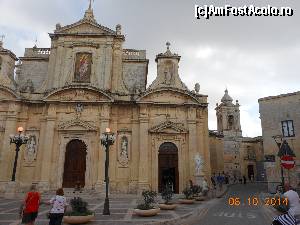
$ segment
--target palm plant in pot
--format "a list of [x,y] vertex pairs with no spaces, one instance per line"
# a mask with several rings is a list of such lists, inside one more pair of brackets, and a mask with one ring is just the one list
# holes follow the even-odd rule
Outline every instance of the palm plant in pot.
[[180,203],[183,204],[192,204],[196,201],[195,200],[193,196],[194,195],[193,190],[191,187],[186,187],[182,192],[184,196],[184,198],[180,199],[179,200]]
[[152,216],[157,215],[160,210],[160,209],[154,206],[155,202],[155,199],[157,195],[157,192],[148,190],[146,190],[142,192],[143,199],[143,203],[136,206],[138,207],[133,211],[139,216]]
[[75,198],[71,199],[70,203],[72,210],[73,211],[67,211],[65,214],[64,219],[64,223],[71,224],[84,224],[90,222],[95,216],[94,212],[88,210],[88,203],[84,201],[79,197],[73,197]]
[[164,203],[160,203],[159,205],[160,209],[165,210],[174,210],[177,206],[177,205],[171,202],[171,201],[173,197],[173,193],[172,189],[168,186],[166,186],[166,187],[161,193],[162,198],[164,201]]

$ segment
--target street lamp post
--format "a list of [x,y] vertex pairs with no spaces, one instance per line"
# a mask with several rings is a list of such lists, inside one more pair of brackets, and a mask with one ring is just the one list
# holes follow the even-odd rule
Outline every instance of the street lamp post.
[[20,147],[24,144],[26,144],[29,138],[29,137],[22,134],[23,130],[23,127],[19,127],[18,130],[18,134],[14,135],[10,135],[10,144],[14,143],[16,146],[16,151],[14,163],[12,176],[11,181],[15,181],[16,170],[17,166],[18,157],[20,149]]
[[105,202],[104,204],[103,215],[110,215],[109,204],[108,192],[109,186],[109,177],[108,173],[109,165],[109,146],[114,144],[115,140],[115,136],[114,133],[111,132],[109,128],[106,128],[106,130],[101,136],[101,143],[105,148],[106,157],[105,164],[105,174],[106,192]]

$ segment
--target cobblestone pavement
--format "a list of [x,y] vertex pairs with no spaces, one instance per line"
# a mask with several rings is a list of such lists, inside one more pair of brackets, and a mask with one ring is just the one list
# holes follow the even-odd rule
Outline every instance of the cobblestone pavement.
[[[110,198],[110,208],[111,216],[103,216],[102,213],[104,202],[104,197],[102,196],[82,196],[89,204],[89,209],[95,211],[96,217],[94,221],[88,224],[94,225],[98,224],[111,225],[144,224],[162,224],[167,221],[172,221],[177,222],[181,219],[190,216],[196,209],[200,213],[205,213],[208,204],[212,204],[215,200],[215,199],[203,202],[197,202],[192,205],[178,205],[177,209],[173,211],[161,211],[156,217],[139,217],[134,214],[133,210],[140,201],[135,195],[127,195],[121,196],[112,195]],[[21,202],[21,200],[9,200],[0,198],[0,225],[15,225],[19,224],[18,213]],[[48,220],[45,215],[49,212],[50,205],[40,205],[39,215],[35,225],[44,225],[48,224]],[[43,201],[47,201],[51,196],[42,196]],[[220,195],[224,190],[220,191],[217,191],[216,195]],[[177,199],[180,196],[176,196]]]
[[[271,224],[273,219],[276,215],[276,210],[271,206],[266,206],[264,203],[267,196],[265,193],[267,188],[266,189],[266,184],[258,183],[251,183],[246,185],[242,184],[235,185],[230,187],[228,192],[222,199],[218,199],[211,207],[207,208],[206,213],[201,213],[185,221],[185,225],[250,225],[254,224],[257,225],[266,225]],[[232,207],[229,203],[229,198],[239,198],[241,204],[233,204]],[[255,205],[249,205],[249,199],[250,197],[250,202],[254,201]],[[258,201],[257,206],[256,201]]]

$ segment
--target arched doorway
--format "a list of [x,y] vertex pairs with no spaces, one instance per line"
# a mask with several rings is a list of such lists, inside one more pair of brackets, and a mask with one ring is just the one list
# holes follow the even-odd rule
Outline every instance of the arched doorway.
[[254,179],[254,165],[249,165],[247,166],[248,174],[248,179],[251,180],[252,180],[253,177]]
[[85,182],[86,162],[86,158],[87,150],[86,146],[84,142],[76,139],[69,142],[66,147],[65,159],[64,168],[63,181],[63,185],[61,185],[65,188],[73,188],[77,186],[75,185],[81,185],[79,186],[83,187],[85,186]]
[[159,177],[158,186],[159,193],[160,192],[164,189],[167,184],[172,185],[173,189],[175,193],[179,193],[179,183],[178,162],[178,150],[175,144],[174,144],[170,142],[166,142],[161,145],[159,149],[158,162],[158,179]]

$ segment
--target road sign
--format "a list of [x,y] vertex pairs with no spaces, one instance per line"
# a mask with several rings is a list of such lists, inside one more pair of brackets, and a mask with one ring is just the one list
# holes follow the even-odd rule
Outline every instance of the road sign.
[[293,168],[295,166],[295,162],[293,156],[287,155],[285,155],[281,157],[281,165],[283,168],[288,169],[288,170]]

